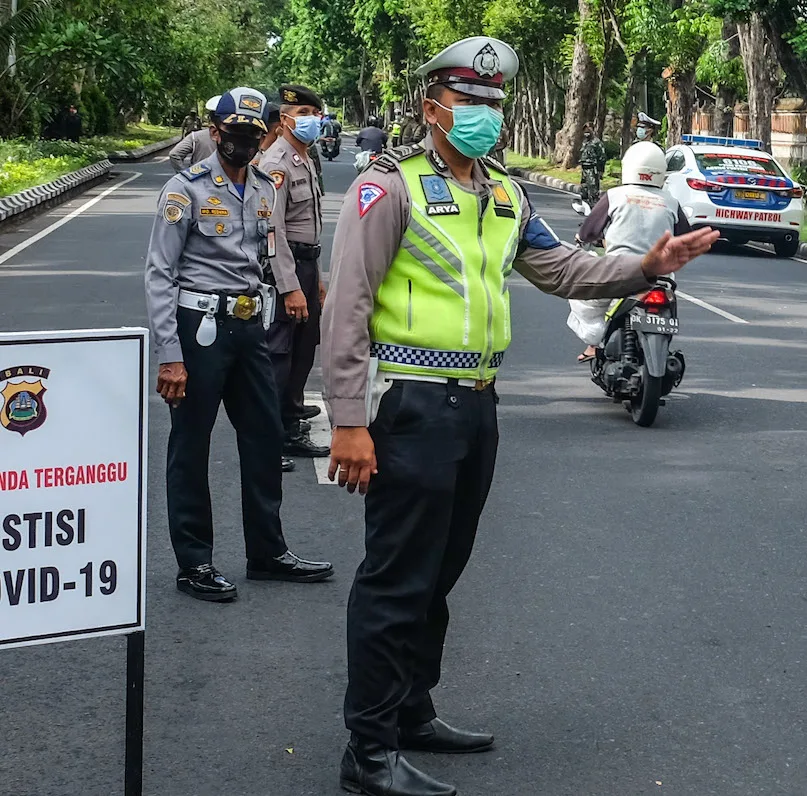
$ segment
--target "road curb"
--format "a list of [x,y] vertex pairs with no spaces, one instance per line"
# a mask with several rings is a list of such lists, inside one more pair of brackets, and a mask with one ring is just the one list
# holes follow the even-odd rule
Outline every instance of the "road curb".
[[557,178],[546,175],[540,172],[517,167],[509,167],[507,170],[509,174],[529,181],[539,185],[569,192],[570,193],[581,194],[581,186],[567,182]]
[[171,138],[156,142],[134,150],[121,150],[108,153],[108,159],[113,162],[131,162],[136,161],[160,151],[172,147],[181,140],[182,136],[176,136]]
[[64,175],[51,182],[24,190],[0,199],[0,225],[12,219],[29,212],[46,204],[59,204],[69,198],[76,193],[78,188],[85,189],[108,175],[112,168],[112,163],[107,159]]

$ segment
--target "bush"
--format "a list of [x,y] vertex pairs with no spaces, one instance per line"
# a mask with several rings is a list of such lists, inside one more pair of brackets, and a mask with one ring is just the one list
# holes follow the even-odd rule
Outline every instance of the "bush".
[[621,179],[622,171],[621,160],[617,158],[614,158],[607,161],[605,169],[605,175],[614,178]]
[[113,131],[115,120],[115,110],[106,95],[96,86],[92,85],[82,91],[82,104],[85,110],[84,134],[88,136],[99,136],[108,135]]
[[605,149],[607,159],[612,160],[619,159],[621,155],[621,145],[618,141],[604,140],[603,142]]
[[789,170],[792,177],[799,183],[803,185],[807,185],[807,161],[796,161],[791,164]]

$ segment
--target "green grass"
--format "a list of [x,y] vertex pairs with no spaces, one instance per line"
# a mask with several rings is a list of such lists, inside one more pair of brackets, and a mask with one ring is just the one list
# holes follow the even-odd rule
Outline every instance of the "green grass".
[[807,217],[805,217],[802,223],[800,235],[800,241],[807,244]]
[[108,151],[133,150],[181,134],[179,129],[146,124],[130,125],[120,134],[112,136],[99,136],[87,139],[88,143]]
[[7,196],[25,189],[50,182],[64,175],[106,158],[109,151],[135,149],[180,134],[178,129],[145,124],[129,126],[120,136],[108,136],[83,139],[80,144],[61,140],[53,141],[16,139],[12,140],[0,140],[0,197]]
[[[575,184],[580,184],[581,176],[580,167],[570,170],[563,169],[545,158],[531,158],[523,156],[508,150],[507,155],[507,166],[528,169]],[[616,160],[612,160],[607,163],[604,177],[601,181],[601,188],[605,190],[620,184],[621,164]]]

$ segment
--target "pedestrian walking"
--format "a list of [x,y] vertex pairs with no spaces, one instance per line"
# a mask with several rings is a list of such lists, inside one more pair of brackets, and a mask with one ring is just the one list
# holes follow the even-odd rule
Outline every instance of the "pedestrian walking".
[[171,150],[169,154],[169,159],[174,170],[178,173],[182,171],[190,165],[194,165],[212,155],[216,150],[216,144],[213,138],[216,122],[215,110],[222,95],[216,95],[208,100],[205,106],[207,114],[207,123],[204,128],[192,132],[181,139]]
[[581,198],[593,207],[597,202],[600,194],[600,181],[605,169],[606,157],[604,145],[594,132],[594,125],[589,121],[583,127],[583,142],[580,155],[581,175]]
[[316,445],[310,438],[308,420],[320,411],[317,407],[304,405],[304,391],[320,340],[320,315],[326,292],[319,272],[320,241],[322,230],[322,194],[309,149],[319,136],[322,100],[313,90],[301,85],[285,85],[280,87],[281,134],[260,160],[260,169],[273,180],[277,195],[273,223],[276,229],[278,270],[289,274],[289,279],[277,280],[281,298],[268,336],[270,349],[281,398],[281,414],[286,436],[284,450],[288,456],[323,457],[329,454],[329,447]]
[[329,294],[324,313],[323,375],[333,431],[330,476],[349,489],[365,493],[365,557],[357,572],[347,607],[348,678],[344,717],[351,736],[340,767],[340,783],[346,790],[368,796],[453,796],[457,789],[437,781],[405,761],[400,749],[462,753],[492,749],[493,735],[455,729],[438,718],[430,693],[440,680],[443,645],[448,624],[447,598],[467,563],[493,475],[498,438],[494,381],[510,340],[508,276],[514,269],[542,291],[565,297],[588,298],[625,295],[647,289],[657,274],[669,273],[706,250],[717,235],[708,230],[657,243],[646,256],[596,257],[563,245],[530,206],[525,194],[497,162],[483,157],[497,141],[502,122],[503,83],[516,75],[519,60],[511,46],[490,37],[473,37],[450,45],[416,72],[428,80],[423,112],[432,129],[421,146],[385,153],[368,167],[347,192],[335,233]]
[[276,195],[271,180],[249,165],[267,128],[263,116],[266,99],[254,89],[242,87],[225,92],[216,108],[215,154],[170,179],[162,192],[148,250],[146,266],[146,299],[159,367],[157,390],[170,406],[171,422],[166,473],[169,531],[179,566],[177,589],[201,600],[224,601],[237,597],[237,587],[213,566],[213,529],[208,478],[210,436],[222,401],[237,435],[241,474],[243,521],[249,579],[308,582],[329,577],[334,572],[330,563],[304,561],[289,551],[280,522],[282,429],[279,414],[279,402],[266,335],[273,306],[271,279],[289,278],[270,262],[275,244],[271,220]]

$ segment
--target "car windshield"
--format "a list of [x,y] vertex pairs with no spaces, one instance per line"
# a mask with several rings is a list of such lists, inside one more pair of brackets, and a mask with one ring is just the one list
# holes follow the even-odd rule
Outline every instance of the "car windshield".
[[764,155],[756,155],[725,153],[701,152],[694,155],[700,170],[716,174],[768,175],[768,176],[783,177],[783,173],[774,160]]

